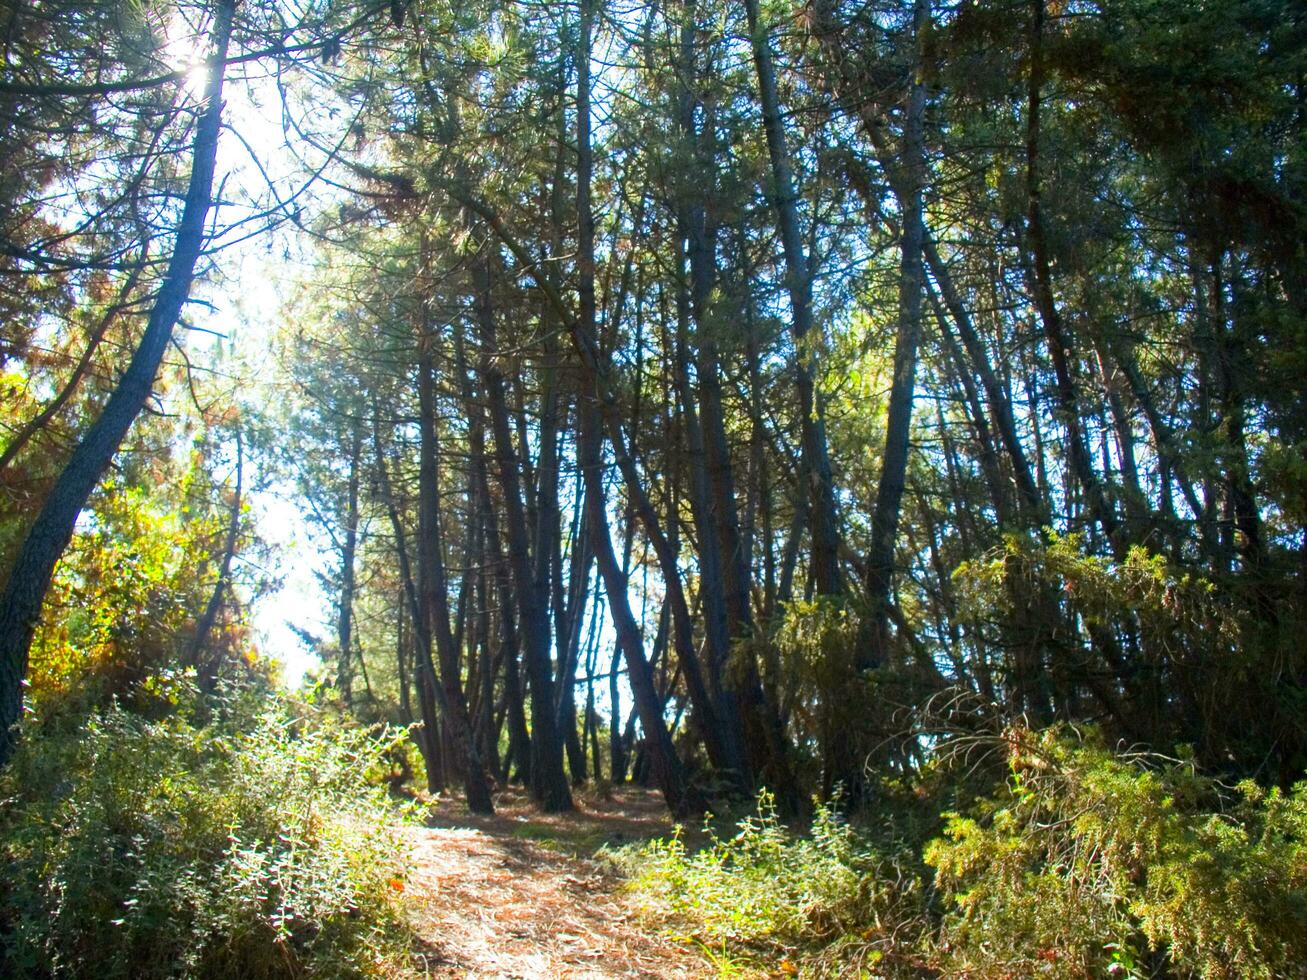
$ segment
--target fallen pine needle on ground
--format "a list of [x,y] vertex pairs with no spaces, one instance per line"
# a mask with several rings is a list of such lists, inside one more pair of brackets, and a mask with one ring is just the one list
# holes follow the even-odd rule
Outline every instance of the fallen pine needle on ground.
[[521,978],[525,980],[626,977],[691,978],[712,976],[715,972],[697,952],[660,935],[638,920],[633,906],[621,892],[621,879],[591,856],[603,843],[618,845],[670,833],[672,827],[658,794],[626,789],[610,799],[578,797],[576,812],[559,815],[540,814],[516,791],[501,793],[494,818],[475,817],[451,802],[439,803],[427,825],[405,828],[412,864],[403,886],[411,904],[418,941],[414,962],[417,975],[438,978]]

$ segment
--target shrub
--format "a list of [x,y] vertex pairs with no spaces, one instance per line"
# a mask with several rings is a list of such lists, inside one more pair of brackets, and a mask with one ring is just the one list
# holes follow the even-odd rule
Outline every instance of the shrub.
[[952,815],[943,838],[928,847],[925,859],[937,869],[936,885],[951,908],[944,921],[938,947],[946,970],[971,976],[1192,976],[1208,978],[1266,978],[1307,974],[1307,783],[1286,794],[1245,782],[1231,793],[1187,764],[1121,756],[1100,745],[1080,743],[1055,730],[1039,734],[1018,730],[1008,734],[1010,783],[968,817]]
[[[77,717],[83,704],[102,708],[115,697],[124,700],[137,694],[142,683],[190,657],[188,649],[196,621],[213,592],[212,557],[230,521],[225,507],[216,508],[201,489],[207,480],[198,452],[189,471],[173,485],[126,486],[110,480],[95,493],[86,519],[59,562],[31,645],[27,697],[33,708],[46,714],[59,709]],[[242,641],[244,628],[224,614],[208,634],[210,653],[221,656],[225,678],[262,678],[272,667]]]
[[177,715],[154,722],[112,707],[79,726],[28,737],[1,782],[0,839],[8,872],[0,888],[5,971],[14,976],[84,976],[97,978],[346,976],[378,974],[403,935],[397,892],[402,887],[400,855],[386,828],[395,820],[381,790],[367,787],[364,776],[379,763],[386,744],[362,732],[323,732],[292,721],[283,705],[238,728],[231,723],[195,728]]
[[[704,847],[692,851],[681,834],[625,851],[616,857],[650,912],[730,965],[737,961],[800,975],[1008,978],[1026,977],[1193,978],[1265,980],[1307,976],[1307,783],[1285,792],[1245,782],[1231,788],[1199,773],[1191,762],[1120,753],[1087,736],[1056,728],[1040,732],[1018,729],[968,740],[976,752],[943,751],[917,784],[921,796],[882,794],[876,834],[879,849],[828,809],[819,808],[810,835],[793,835],[780,825],[766,798],[728,840],[709,833]],[[975,776],[974,762],[949,785],[939,782],[950,755],[970,759],[991,749],[1003,749],[1009,769],[964,814],[945,813],[943,836],[921,846],[904,832],[924,822],[917,806],[936,806]]]
[[793,835],[778,821],[770,795],[762,793],[756,812],[738,823],[736,834],[724,840],[707,827],[707,845],[691,852],[679,827],[671,839],[629,847],[611,856],[619,868],[632,875],[632,886],[642,897],[646,913],[662,918],[671,916],[682,933],[710,950],[727,950],[726,955],[781,965],[782,972],[841,975],[857,966],[881,962],[887,951],[901,953],[897,933],[919,908],[920,880],[873,850],[833,809],[819,804],[809,835]]

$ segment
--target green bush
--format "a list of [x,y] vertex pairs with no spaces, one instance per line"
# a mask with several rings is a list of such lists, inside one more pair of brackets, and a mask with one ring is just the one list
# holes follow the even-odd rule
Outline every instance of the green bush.
[[937,869],[936,886],[949,905],[937,946],[946,971],[976,977],[1057,976],[1260,978],[1307,976],[1307,783],[1286,794],[1245,782],[1230,792],[1184,763],[1124,757],[1101,746],[1083,743],[1055,730],[1039,734],[1018,730],[1007,735],[1011,776],[1008,786],[981,804],[971,817],[953,815],[942,838],[928,847],[925,859]]
[[361,732],[326,732],[295,722],[283,705],[246,723],[193,727],[178,714],[154,722],[116,708],[94,715],[78,728],[30,733],[0,783],[0,839],[7,872],[0,889],[5,975],[113,978],[347,976],[379,974],[404,936],[397,892],[402,888],[402,854],[386,830],[396,818],[381,789],[368,788],[367,772],[383,764],[384,743]]
[[[1185,761],[1125,754],[1064,729],[1016,729],[945,748],[913,794],[882,795],[875,840],[898,841],[878,848],[827,809],[819,809],[809,835],[793,835],[778,822],[767,801],[726,840],[709,833],[703,848],[689,849],[682,834],[621,852],[617,857],[650,915],[703,946],[724,966],[812,976],[1020,978],[1210,978],[1220,980],[1307,977],[1307,783],[1286,793],[1247,782],[1227,788]],[[918,811],[952,797],[975,776],[976,764],[942,781],[949,754],[969,760],[994,750],[1006,752],[1007,771],[963,814],[945,813],[943,836],[924,844],[906,832],[927,824]]]
[[781,972],[835,975],[881,962],[887,952],[901,953],[898,934],[920,906],[920,880],[877,853],[832,809],[819,805],[809,835],[793,835],[778,820],[770,795],[763,793],[755,814],[739,822],[735,835],[723,839],[707,828],[708,844],[692,852],[679,828],[672,838],[627,848],[611,856],[620,869],[628,873],[649,917],[672,917],[679,932],[711,951],[725,950],[720,966],[737,959],[781,968]]

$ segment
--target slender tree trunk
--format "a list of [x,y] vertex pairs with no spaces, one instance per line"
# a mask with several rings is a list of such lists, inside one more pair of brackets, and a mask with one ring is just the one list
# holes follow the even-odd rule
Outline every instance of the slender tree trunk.
[[525,699],[520,671],[521,645],[514,615],[515,601],[509,568],[502,551],[498,521],[490,498],[485,459],[485,448],[479,426],[473,431],[478,440],[473,447],[473,459],[481,489],[483,513],[487,531],[489,558],[493,565],[500,610],[499,620],[503,652],[506,710],[509,733],[509,749],[504,768],[514,773],[516,779],[527,786],[532,786],[532,748],[531,735],[526,724]]
[[601,751],[598,732],[599,719],[595,706],[595,673],[598,667],[599,639],[598,625],[601,615],[599,590],[596,589],[591,612],[589,635],[586,642],[585,669],[586,673],[586,703],[585,727],[589,738],[593,779],[598,784],[602,779]]
[[582,614],[588,593],[588,584],[593,556],[587,532],[576,544],[579,561],[573,563],[573,577],[574,587],[564,615],[568,627],[559,658],[557,682],[558,686],[557,724],[563,735],[569,770],[574,783],[583,783],[587,777],[584,745],[578,733],[575,691],[576,673],[581,651],[581,634],[584,618]]
[[442,548],[433,358],[430,348],[433,337],[424,329],[420,342],[418,373],[420,420],[418,579],[421,614],[428,624],[428,633],[440,662],[440,685],[443,690],[444,721],[454,755],[454,763],[463,775],[468,807],[475,813],[494,813],[490,789],[483,763],[476,749],[462,684],[458,657],[448,617],[449,600]]
[[[610,534],[602,470],[603,440],[602,409],[592,399],[599,393],[584,390],[577,406],[580,418],[579,461],[585,480],[585,506],[596,561],[607,592],[609,610],[628,669],[628,676],[641,721],[655,777],[673,814],[684,815],[703,806],[691,790],[665,724],[637,623],[629,607],[627,578],[617,561]],[[596,0],[581,0],[577,58],[577,135],[578,155],[577,182],[579,327],[586,337],[597,338],[594,272],[595,267],[594,218],[591,202],[593,155],[591,128],[591,46]]]
[[670,810],[679,817],[703,810],[704,802],[691,789],[674,747],[663,716],[663,706],[655,688],[652,669],[644,654],[638,626],[627,599],[628,582],[619,565],[612,545],[602,486],[602,429],[597,410],[583,405],[581,409],[581,464],[587,480],[586,508],[591,527],[598,568],[606,589],[609,611],[613,620],[618,644],[626,661],[628,676],[640,721],[645,733],[645,745],[653,775]]
[[563,744],[557,724],[550,651],[549,620],[545,597],[539,593],[529,553],[528,532],[519,465],[509,422],[503,374],[496,362],[497,339],[491,288],[490,257],[482,256],[473,264],[476,316],[482,347],[479,368],[487,398],[508,527],[508,548],[519,613],[520,633],[531,689],[531,747],[530,784],[533,797],[548,812],[560,812],[572,809],[572,799],[563,765]]
[[1040,167],[1041,113],[1044,72],[1043,40],[1046,0],[1033,0],[1031,12],[1026,144],[1027,237],[1033,269],[1031,288],[1054,370],[1058,415],[1066,431],[1068,460],[1071,472],[1085,496],[1090,518],[1100,526],[1109,540],[1114,540],[1118,526],[1117,517],[1090,456],[1075,383],[1072,342],[1058,308],[1053,288],[1052,259],[1046,236],[1042,208],[1042,179]]
[[[952,364],[957,385],[961,387],[966,413],[979,447],[979,462],[989,488],[996,515],[1001,526],[1011,525],[1012,509],[1009,498],[1009,487],[1002,470],[992,436],[990,423],[964,355],[950,330],[948,320],[934,291],[927,282],[927,292],[933,307],[943,346],[948,355],[948,362]],[[937,407],[941,414],[939,423],[941,430],[945,423],[942,417],[942,410]]]
[[[989,354],[972,321],[971,315],[928,229],[923,228],[922,245],[927,265],[967,355],[970,371],[980,380],[998,437],[1011,463],[1021,505],[1030,523],[1038,527],[1047,521],[1047,505],[1036,485],[1025,449],[1019,437],[1010,398],[992,367]],[[875,150],[877,160],[899,199],[909,196],[907,185],[872,107],[868,104],[863,111],[864,130]],[[854,187],[864,198],[870,211],[879,214],[879,201],[872,195],[873,187],[867,180],[857,180]],[[822,33],[823,45],[833,45],[838,51],[838,33],[828,29]],[[959,360],[959,372],[964,375],[967,371]]]
[[221,120],[224,71],[236,0],[217,0],[212,34],[214,53],[193,140],[191,172],[169,266],[140,342],[124,374],[99,415],[68,460],[21,547],[0,602],[0,766],[7,763],[15,749],[30,645],[56,565],[71,539],[80,512],[150,394],[156,374],[189,293],[205,236],[205,225],[212,201],[212,189]]
[[[1217,381],[1223,432],[1222,459],[1225,471],[1226,492],[1232,528],[1238,532],[1235,546],[1246,571],[1260,572],[1265,559],[1261,517],[1250,476],[1249,455],[1246,442],[1246,406],[1239,379],[1239,360],[1243,354],[1235,332],[1239,324],[1226,304],[1221,262],[1219,258],[1212,263],[1210,316],[1215,335]],[[1276,615],[1271,604],[1258,588],[1259,611],[1265,619]]]
[[906,104],[903,143],[903,185],[899,190],[899,205],[903,218],[900,244],[899,313],[885,443],[874,511],[867,565],[867,590],[872,620],[869,644],[861,644],[857,662],[860,668],[879,666],[887,660],[889,637],[888,605],[894,570],[895,547],[907,470],[918,348],[922,332],[923,266],[923,188],[925,177],[923,123],[926,95],[922,77],[924,36],[929,26],[929,0],[915,0],[913,33],[915,53]]
[[693,639],[693,626],[677,563],[677,555],[644,488],[638,467],[629,450],[610,380],[608,358],[597,342],[592,324],[588,329],[581,319],[570,314],[562,298],[549,279],[540,273],[531,255],[510,232],[496,212],[455,183],[447,187],[463,203],[482,218],[528,272],[539,289],[567,324],[578,355],[581,388],[595,393],[612,448],[614,460],[620,472],[632,506],[655,551],[672,607],[676,649],[692,699],[696,720],[711,761],[723,770],[735,769],[726,748]]
[[811,276],[799,226],[797,199],[781,116],[774,61],[766,26],[761,21],[758,0],[744,0],[759,87],[759,94],[771,168],[771,194],[786,267],[786,284],[791,308],[792,332],[795,349],[795,372],[801,418],[801,487],[809,496],[808,519],[811,534],[813,571],[819,594],[834,596],[843,595],[844,585],[838,557],[839,527],[824,425],[816,396],[811,359],[819,340],[813,334]]
[[478,675],[478,710],[474,718],[481,753],[493,775],[500,779],[503,772],[499,758],[497,729],[495,725],[495,694],[496,676],[502,663],[503,645],[495,642],[491,611],[491,584],[487,569],[489,560],[486,545],[487,529],[482,510],[483,493],[478,475],[473,466],[469,479],[468,512],[477,529],[475,550],[467,560],[468,573],[475,579],[474,614],[479,640],[480,657]]
[[239,420],[234,431],[236,455],[235,482],[218,576],[208,601],[197,623],[188,661],[197,669],[197,682],[201,691],[212,692],[221,666],[219,654],[207,650],[208,639],[220,610],[223,593],[230,583],[230,569],[235,553],[240,528],[243,499],[244,450]]
[[[374,419],[373,437],[379,488],[390,522],[394,539],[395,554],[405,597],[408,603],[413,635],[413,672],[415,676],[422,727],[418,737],[418,746],[425,763],[428,791],[434,794],[444,788],[444,772],[441,756],[437,706],[439,691],[431,658],[432,647],[429,622],[422,612],[422,605],[410,558],[406,534],[394,495],[381,439],[378,407],[374,399],[372,414]],[[401,686],[407,680],[401,675]]]
[[396,648],[396,664],[399,693],[400,719],[404,725],[412,725],[413,719],[410,676],[408,662],[408,651],[409,635],[406,629],[406,598],[401,594],[396,601]]
[[337,615],[337,632],[338,654],[337,686],[346,704],[352,704],[352,682],[351,659],[353,632],[353,607],[355,591],[355,559],[358,540],[360,476],[362,461],[362,420],[356,417],[352,423],[346,499],[345,532],[341,556],[341,584]]

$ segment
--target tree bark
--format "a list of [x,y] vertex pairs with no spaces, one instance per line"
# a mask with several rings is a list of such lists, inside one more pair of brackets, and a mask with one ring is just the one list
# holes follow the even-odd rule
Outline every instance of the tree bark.
[[353,607],[355,591],[355,559],[358,541],[360,474],[362,463],[362,420],[356,416],[351,425],[349,467],[346,492],[345,533],[341,554],[341,583],[337,614],[337,639],[338,647],[337,686],[346,704],[352,704],[352,674],[351,667],[353,632]]
[[236,456],[235,483],[218,576],[208,601],[197,623],[191,646],[189,660],[196,667],[198,688],[206,693],[213,691],[221,664],[218,656],[211,652],[206,653],[208,638],[221,607],[222,596],[230,581],[230,569],[236,548],[241,520],[244,459],[243,444],[240,425],[238,420],[234,432]]
[[824,424],[815,392],[812,356],[817,340],[813,337],[812,280],[801,236],[792,168],[784,135],[773,56],[765,24],[761,22],[758,0],[744,0],[759,87],[760,102],[772,174],[771,194],[786,267],[786,284],[791,307],[792,332],[795,349],[795,373],[801,419],[801,489],[809,495],[808,519],[811,536],[813,572],[819,594],[839,597],[845,590],[838,555],[840,534]]
[[432,336],[425,329],[420,340],[418,375],[420,418],[418,587],[422,615],[428,625],[428,640],[433,642],[440,665],[439,683],[443,691],[444,718],[455,755],[455,763],[462,772],[469,809],[476,813],[494,813],[490,789],[483,762],[477,751],[461,680],[458,657],[448,618],[449,598],[442,551],[433,358],[430,348]]
[[[428,791],[434,794],[444,788],[443,767],[441,759],[439,717],[437,711],[438,688],[431,659],[430,625],[422,613],[422,606],[410,559],[407,538],[394,495],[380,436],[379,413],[374,399],[373,410],[374,425],[373,434],[379,488],[392,528],[395,552],[405,598],[408,604],[413,633],[413,655],[422,728],[418,737],[418,746],[425,763]],[[401,658],[401,696],[407,683]]]
[[924,238],[923,191],[925,176],[923,121],[925,106],[922,46],[929,19],[929,0],[915,0],[913,20],[914,59],[906,105],[902,157],[904,162],[902,186],[898,188],[900,210],[903,215],[900,244],[899,313],[885,443],[875,505],[867,565],[867,590],[872,620],[868,644],[861,644],[856,663],[859,668],[874,667],[886,662],[889,642],[889,601],[894,569],[894,555],[907,469],[918,349],[922,331],[922,303],[924,282],[923,249]]
[[212,202],[212,189],[222,110],[223,69],[232,31],[235,0],[217,0],[212,34],[214,52],[193,143],[191,173],[171,257],[163,283],[141,339],[124,374],[99,415],[68,460],[20,549],[0,605],[0,766],[8,762],[16,745],[17,733],[14,728],[20,718],[30,645],[56,565],[71,539],[78,516],[147,398],[190,289],[205,237],[205,224]]
[[503,373],[496,361],[497,339],[494,309],[492,304],[490,258],[483,255],[473,262],[472,274],[481,344],[479,371],[486,393],[507,520],[509,558],[518,608],[521,640],[531,688],[531,745],[530,786],[533,797],[547,812],[564,812],[572,809],[572,799],[563,764],[563,746],[558,727],[550,653],[550,635],[546,596],[539,592],[529,550],[529,536],[517,454],[508,417]]

